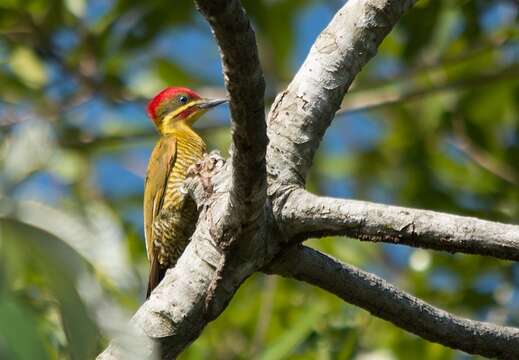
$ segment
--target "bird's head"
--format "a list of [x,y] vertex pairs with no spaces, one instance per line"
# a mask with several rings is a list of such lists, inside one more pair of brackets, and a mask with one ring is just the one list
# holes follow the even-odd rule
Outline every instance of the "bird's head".
[[226,99],[207,99],[203,98],[191,89],[183,87],[168,87],[159,92],[148,104],[147,109],[148,115],[155,125],[161,134],[165,133],[169,130],[181,124],[191,125],[203,114],[209,109],[226,102]]

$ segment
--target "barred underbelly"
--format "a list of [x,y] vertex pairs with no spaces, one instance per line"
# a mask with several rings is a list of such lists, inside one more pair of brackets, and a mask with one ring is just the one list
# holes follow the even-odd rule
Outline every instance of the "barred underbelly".
[[189,167],[201,159],[205,150],[205,144],[201,141],[192,141],[198,139],[181,139],[177,138],[176,159],[169,177],[166,188],[166,192],[162,209],[153,224],[154,238],[154,245],[159,263],[163,266],[168,267],[174,266],[187,245],[192,234],[195,228],[198,215],[194,201],[186,195],[182,188]]
[[163,207],[177,206],[177,204],[184,196],[183,192],[181,189],[189,168],[199,160],[201,159],[205,150],[205,144],[194,141],[177,140],[177,153],[175,163],[168,180],[165,199]]
[[154,245],[158,260],[161,265],[165,267],[173,267],[187,245],[196,225],[197,217],[196,205],[191,198],[185,198],[180,207],[178,208],[171,207],[167,208],[163,208],[153,225],[155,234]]

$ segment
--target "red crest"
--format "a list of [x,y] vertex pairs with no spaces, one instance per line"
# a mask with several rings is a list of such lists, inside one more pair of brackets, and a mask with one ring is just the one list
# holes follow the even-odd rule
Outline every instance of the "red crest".
[[192,99],[199,99],[201,98],[197,93],[192,90],[188,88],[182,87],[167,87],[161,91],[148,103],[147,108],[147,112],[149,117],[154,121],[156,121],[157,112],[156,114],[157,107],[165,101],[168,101],[175,97],[179,94],[186,94]]

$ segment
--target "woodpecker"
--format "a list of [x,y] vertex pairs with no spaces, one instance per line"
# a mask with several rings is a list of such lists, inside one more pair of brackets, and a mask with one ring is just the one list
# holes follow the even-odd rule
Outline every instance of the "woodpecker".
[[206,151],[206,145],[202,138],[192,129],[192,124],[209,109],[226,102],[226,99],[205,99],[192,90],[184,87],[168,87],[157,94],[148,104],[147,109],[148,115],[153,122],[160,135],[160,139],[156,144],[149,159],[145,183],[143,208],[146,245],[147,256],[150,264],[150,269],[146,299],[162,279],[167,269],[174,266],[187,245],[196,225],[198,215],[195,203],[181,188],[189,167],[201,159]]

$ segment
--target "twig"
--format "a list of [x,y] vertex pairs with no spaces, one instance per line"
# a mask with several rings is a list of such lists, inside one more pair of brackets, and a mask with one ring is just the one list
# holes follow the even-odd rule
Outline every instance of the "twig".
[[466,131],[464,123],[462,119],[458,117],[454,117],[452,121],[454,134],[455,134],[458,141],[454,142],[455,146],[456,146],[475,163],[481,167],[499,178],[508,182],[513,185],[519,185],[519,174],[510,166],[495,159],[487,152],[472,141]]
[[406,88],[400,90],[380,88],[352,91],[343,101],[337,115],[349,114],[361,111],[372,110],[385,106],[405,103],[442,92],[460,90],[465,88],[480,87],[489,85],[498,82],[503,82],[508,81],[513,82],[517,82],[517,78],[513,76],[519,71],[519,64],[513,64],[503,69],[452,81],[448,81],[437,83],[432,85]]

